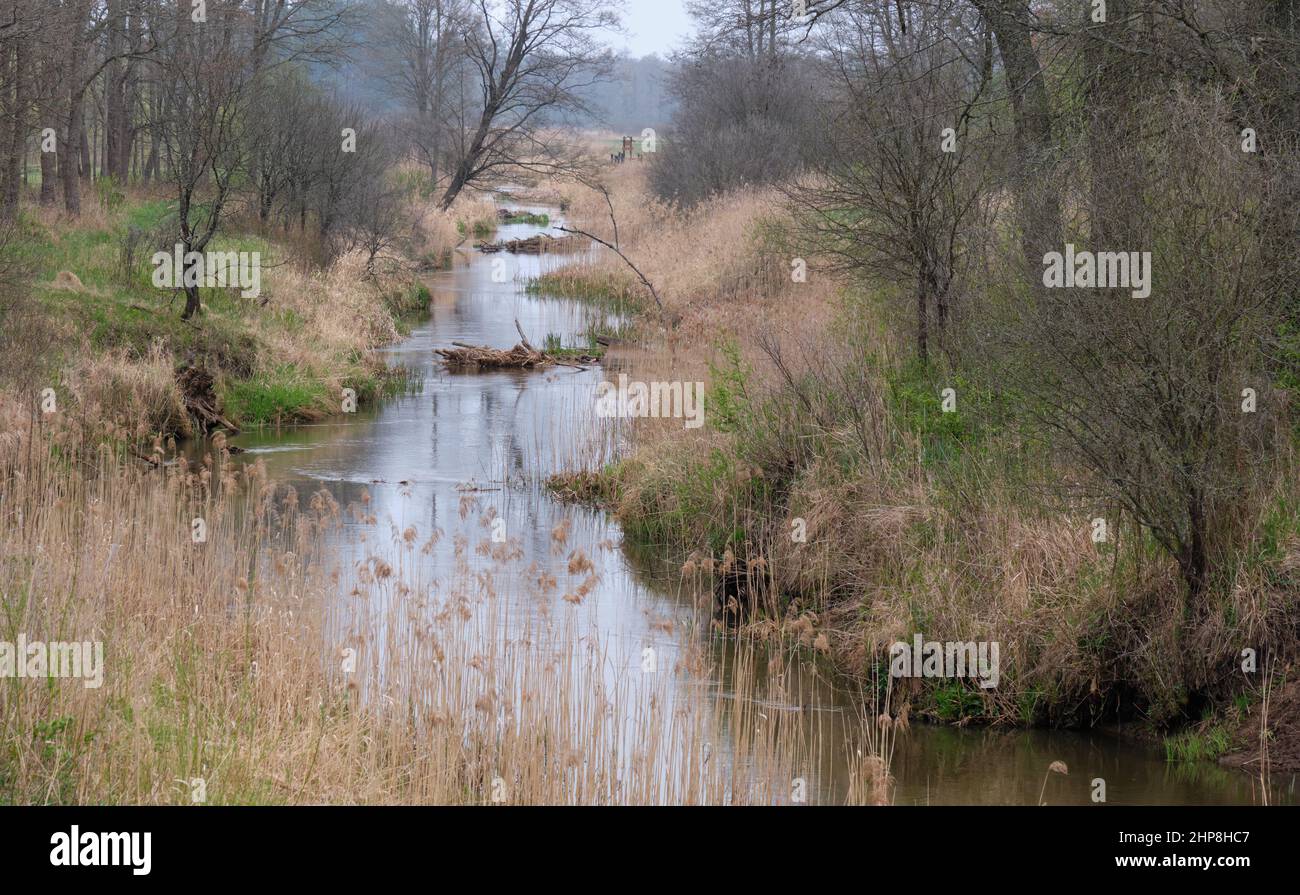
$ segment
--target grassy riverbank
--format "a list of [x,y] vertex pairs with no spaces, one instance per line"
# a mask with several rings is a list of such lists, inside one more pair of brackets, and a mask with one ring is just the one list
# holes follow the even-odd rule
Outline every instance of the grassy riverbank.
[[[233,464],[218,435],[204,464],[153,467],[101,446],[115,442],[113,420],[56,414],[35,424],[11,405],[0,409],[0,644],[93,643],[102,653],[79,674],[4,673],[0,684],[0,804],[772,804],[790,801],[792,783],[827,754],[798,712],[771,712],[746,652],[728,666],[730,686],[675,692],[670,674],[641,674],[638,650],[618,662],[611,648],[591,649],[565,594],[593,587],[592,561],[561,526],[549,534],[552,551],[569,560],[543,576],[515,537],[508,546],[492,542],[492,506],[466,494],[455,530],[410,528],[390,532],[388,519],[377,519],[368,495],[342,508],[326,489],[309,495],[269,480],[261,464]],[[853,773],[847,799],[863,804],[888,800],[888,780],[870,727],[846,758]],[[683,635],[681,662],[703,678],[714,672],[700,639]],[[457,542],[455,567],[433,568],[425,557],[444,536]],[[346,516],[358,561],[339,563],[338,534]],[[548,607],[517,631],[520,597]],[[726,742],[728,760],[709,760],[716,744]]]
[[[93,643],[103,655],[86,675],[0,674],[0,804],[771,804],[791,800],[791,784],[826,751],[795,714],[768,717],[748,652],[728,665],[734,686],[685,698],[671,693],[673,675],[609,674],[609,652],[589,650],[572,612],[544,613],[516,638],[502,639],[513,605],[503,594],[567,608],[599,580],[581,545],[566,544],[567,525],[549,535],[562,572],[539,575],[514,537],[507,550],[492,540],[492,508],[466,493],[456,530],[389,530],[366,495],[342,508],[328,490],[304,495],[268,479],[261,463],[233,463],[221,433],[212,438],[201,466],[171,457],[158,436],[190,431],[176,371],[200,363],[214,374],[222,411],[247,426],[328,413],[338,388],[384,387],[367,352],[399,335],[402,315],[431,300],[399,271],[371,280],[356,257],[310,273],[291,263],[296,249],[249,235],[227,237],[219,249],[264,253],[263,299],[205,289],[203,313],[187,324],[136,265],[119,277],[117,249],[123,236],[166,215],[166,201],[138,195],[110,214],[96,208],[74,225],[54,217],[27,221],[20,242],[33,275],[32,302],[47,327],[33,333],[28,376],[7,380],[0,415],[0,644]],[[850,756],[850,801],[887,802],[889,778],[869,727]],[[714,659],[683,629],[681,662],[706,679]],[[57,388],[57,410],[43,414],[16,398],[22,385]],[[490,204],[475,203],[464,220],[437,219],[449,240],[489,219]],[[457,543],[455,568],[433,568],[425,558],[444,537]],[[358,562],[335,563],[344,515]],[[723,740],[736,764],[753,772],[738,780],[729,761],[707,759]],[[619,667],[639,668],[639,652]],[[597,349],[556,344],[559,352]]]
[[8,320],[26,322],[25,338],[12,338],[0,386],[30,395],[51,387],[64,407],[95,407],[139,435],[187,436],[192,432],[175,372],[196,364],[212,375],[218,411],[242,429],[314,419],[339,412],[344,388],[354,390],[361,405],[403,385],[370,351],[401,337],[405,318],[427,309],[431,293],[419,282],[419,269],[447,263],[463,229],[491,226],[496,212],[489,201],[468,201],[446,215],[413,202],[410,215],[414,227],[396,256],[368,271],[361,253],[351,252],[322,267],[309,261],[318,249],[295,232],[259,235],[257,227],[237,215],[210,246],[210,251],[257,253],[261,263],[260,293],[244,297],[238,288],[202,288],[203,311],[188,322],[180,318],[184,295],[153,286],[151,256],[165,247],[175,203],[158,194],[140,191],[108,199],[90,196],[84,214],[76,220],[42,208],[32,211],[8,234],[13,255],[27,282]]
[[[1176,565],[1147,532],[1107,505],[1065,504],[1040,484],[1084,477],[1042,446],[996,381],[959,357],[917,362],[907,344],[912,332],[887,287],[841,280],[818,269],[815,248],[796,243],[785,206],[775,192],[724,196],[681,216],[647,198],[637,170],[618,170],[611,177],[623,251],[656,286],[666,308],[660,316],[628,266],[613,256],[556,271],[545,278],[545,290],[637,307],[646,334],[661,333],[664,349],[630,353],[626,360],[633,379],[707,381],[705,427],[691,432],[677,420],[634,421],[634,452],[615,466],[557,477],[552,484],[564,495],[612,506],[631,537],[681,554],[684,573],[708,588],[738,571],[757,586],[759,625],[778,624],[828,653],[842,670],[864,682],[878,679],[895,640],[996,641],[1001,645],[1001,680],[987,690],[968,680],[928,679],[896,695],[912,714],[955,723],[1091,725],[1124,718],[1169,741],[1172,759],[1259,751],[1261,742],[1295,734],[1287,720],[1267,716],[1265,694],[1292,693],[1297,685],[1289,669],[1300,600],[1300,467],[1293,442],[1283,437],[1276,471],[1252,504],[1247,545],[1220,574],[1208,604],[1191,609]],[[609,239],[603,197],[576,198],[574,218]],[[1292,741],[1273,745],[1274,768],[1300,761]],[[1240,670],[1246,648],[1276,660],[1254,674]],[[1092,518],[1114,518],[1105,541],[1093,539]],[[792,276],[799,256],[810,262],[806,282]],[[950,413],[942,406],[946,387],[961,397]]]

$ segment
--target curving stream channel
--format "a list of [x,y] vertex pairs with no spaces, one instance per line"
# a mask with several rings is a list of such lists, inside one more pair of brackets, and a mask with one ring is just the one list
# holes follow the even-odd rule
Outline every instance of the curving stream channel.
[[[444,370],[433,350],[457,342],[506,348],[517,342],[516,319],[534,345],[553,333],[566,344],[586,344],[581,334],[606,313],[575,301],[529,294],[524,286],[548,264],[563,262],[555,256],[508,256],[456,251],[453,268],[429,276],[432,306],[405,340],[383,351],[389,361],[415,371],[416,383],[408,392],[361,412],[291,429],[244,433],[231,441],[248,451],[237,459],[264,461],[271,478],[313,491],[325,485],[344,507],[368,497],[370,511],[381,523],[451,531],[463,525],[460,506],[468,485],[482,504],[492,506],[529,561],[544,569],[564,563],[551,547],[552,528],[568,519],[570,544],[584,548],[600,575],[597,587],[580,605],[560,607],[575,614],[579,629],[621,646],[630,663],[649,645],[657,651],[660,667],[673,668],[685,630],[727,670],[705,681],[676,670],[672,686],[734,692],[736,667],[759,678],[745,690],[779,702],[798,701],[808,724],[819,725],[823,743],[810,802],[840,802],[846,790],[843,738],[858,726],[854,709],[841,690],[805,657],[760,653],[738,663],[727,652],[747,648],[699,621],[693,601],[662,562],[646,561],[624,545],[618,524],[601,511],[558,503],[539,484],[547,473],[612,449],[609,440],[593,422],[595,387],[605,374],[601,369],[524,372],[451,373]],[[1208,764],[1169,764],[1159,750],[1109,733],[963,729],[914,724],[897,738],[892,767],[896,804],[1035,804],[1050,762],[1066,762],[1070,775],[1051,779],[1047,802],[1090,804],[1090,780],[1105,778],[1108,803],[1223,804],[1260,802],[1259,782],[1249,774]],[[367,528],[351,520],[340,529],[340,556],[357,550]],[[427,558],[433,577],[452,563],[450,538]],[[1296,780],[1273,779],[1270,802],[1294,802]],[[499,227],[498,239],[528,237],[543,229],[528,224]]]

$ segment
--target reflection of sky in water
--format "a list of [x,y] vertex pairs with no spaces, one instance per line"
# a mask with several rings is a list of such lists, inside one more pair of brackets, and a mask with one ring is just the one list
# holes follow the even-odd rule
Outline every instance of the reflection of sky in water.
[[[545,266],[564,262],[562,256],[487,256],[464,250],[453,269],[431,276],[432,308],[407,339],[383,352],[391,362],[415,369],[422,380],[414,391],[353,415],[283,431],[242,434],[231,442],[249,451],[241,459],[266,463],[271,479],[294,482],[303,496],[325,483],[345,510],[368,493],[375,525],[357,524],[347,512],[335,544],[344,570],[376,553],[399,563],[422,562],[418,577],[445,596],[456,583],[455,535],[469,538],[466,560],[474,572],[489,572],[511,627],[526,628],[567,613],[580,633],[604,652],[607,684],[631,689],[648,684],[639,670],[643,648],[654,647],[659,674],[650,685],[660,690],[680,656],[679,639],[695,618],[690,600],[677,592],[675,576],[664,573],[662,556],[636,562],[622,547],[619,527],[602,512],[558,503],[543,493],[538,480],[550,471],[588,465],[592,457],[607,457],[615,438],[608,422],[594,419],[595,386],[604,377],[600,369],[458,373],[445,371],[432,351],[455,342],[506,348],[517,343],[516,319],[534,346],[556,333],[565,344],[586,344],[582,334],[605,313],[581,304],[528,295],[522,287]],[[1047,802],[1089,804],[1092,778],[1106,778],[1109,803],[1255,802],[1251,777],[1212,766],[1173,767],[1151,748],[1123,744],[1110,737],[1059,732],[951,729],[916,724],[898,740],[894,761],[897,803],[1035,803],[1048,763],[1062,759],[1071,773],[1048,780]],[[812,664],[761,652],[753,659],[766,712],[796,712],[826,738],[808,773],[815,801],[838,798],[845,784],[844,731],[858,729],[858,714]],[[523,553],[504,568],[474,551],[493,531],[479,521],[493,512],[505,521],[505,537]],[[674,686],[731,693],[734,658],[726,640],[714,636],[709,648],[722,667],[718,681],[694,681],[679,673]],[[591,560],[600,582],[579,606],[561,599],[587,576],[567,572],[569,551],[578,548]],[[391,531],[413,527],[421,544],[438,528],[444,535],[428,556],[396,547]],[[553,550],[552,529],[567,519],[570,526],[565,550]],[[500,240],[532,235],[537,227],[518,225],[499,228]],[[543,571],[556,577],[557,589],[540,596],[534,580]],[[493,259],[506,265],[506,282],[493,282]],[[463,498],[475,501],[466,518],[460,518]],[[716,754],[727,755],[726,735],[720,735]],[[627,732],[627,748],[636,748],[636,732]]]

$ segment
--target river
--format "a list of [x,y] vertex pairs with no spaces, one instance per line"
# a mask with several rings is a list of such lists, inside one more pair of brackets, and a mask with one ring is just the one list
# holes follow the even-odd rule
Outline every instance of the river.
[[[541,486],[546,473],[607,457],[615,443],[593,419],[595,385],[605,376],[602,369],[467,373],[445,372],[433,349],[457,342],[506,348],[517,342],[516,320],[536,346],[551,333],[567,344],[585,344],[582,333],[607,313],[579,302],[530,294],[524,286],[548,264],[563,263],[559,256],[485,255],[467,247],[456,252],[452,268],[428,276],[432,305],[404,340],[382,351],[388,362],[405,366],[416,374],[410,391],[359,412],[308,425],[240,434],[230,442],[245,449],[239,461],[262,460],[271,477],[311,491],[326,486],[344,507],[368,498],[370,513],[383,525],[450,532],[464,525],[463,506],[468,495],[499,518],[499,533],[519,543],[525,564],[558,572],[566,559],[554,549],[553,529],[566,523],[568,547],[583,550],[594,564],[599,582],[580,604],[556,608],[573,614],[576,628],[616,648],[621,661],[634,664],[650,648],[677,688],[757,693],[776,711],[795,710],[821,735],[809,802],[841,802],[849,773],[844,756],[860,723],[852,699],[814,657],[736,643],[733,637],[711,628],[663,562],[645,559],[624,544],[618,524],[602,511],[556,502]],[[1043,792],[1048,765],[1065,762],[1069,774],[1047,777],[1044,801],[1053,804],[1089,804],[1098,778],[1105,781],[1106,801],[1113,804],[1249,804],[1262,802],[1258,779],[1211,764],[1170,764],[1159,749],[1109,732],[961,729],[915,723],[897,736],[892,765],[894,804],[1035,804]],[[704,681],[678,665],[685,636],[713,655],[720,670]],[[352,520],[340,530],[340,556],[352,555],[374,526]],[[449,537],[425,558],[435,576],[453,563]],[[1296,780],[1273,780],[1269,802],[1293,802]],[[528,237],[542,229],[528,224],[500,227],[498,239]],[[536,611],[536,600],[520,598],[516,606],[524,615]],[[757,676],[743,688],[735,687],[737,673]]]

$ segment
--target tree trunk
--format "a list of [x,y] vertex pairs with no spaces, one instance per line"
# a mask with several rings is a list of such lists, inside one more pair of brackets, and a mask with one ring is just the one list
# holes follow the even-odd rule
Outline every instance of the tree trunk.
[[160,176],[160,128],[157,122],[161,114],[161,104],[156,102],[156,98],[151,104],[153,112],[154,125],[149,129],[149,151],[144,166],[143,179],[146,184],[150,183],[154,178]]
[[924,273],[917,277],[916,290],[917,342],[917,351],[920,361],[924,364],[928,362],[928,310],[929,298],[926,277]]
[[23,42],[20,38],[15,42],[12,71],[14,86],[14,113],[11,120],[12,130],[6,156],[4,175],[5,188],[3,198],[3,207],[0,212],[7,219],[16,215],[19,204],[21,183],[27,136],[28,104],[27,91],[28,79],[26,74],[27,58]]
[[51,207],[56,204],[58,189],[57,155],[53,152],[46,152],[42,150],[40,154],[41,181],[40,204],[45,207]]
[[1137,250],[1130,184],[1140,181],[1140,155],[1136,152],[1135,105],[1138,76],[1133,56],[1124,48],[1129,42],[1130,35],[1126,20],[1130,13],[1130,0],[1109,0],[1105,23],[1091,21],[1091,6],[1084,9],[1087,42],[1084,57],[1087,69],[1085,93],[1091,182],[1090,228],[1094,250]]
[[[124,170],[129,159],[129,149],[126,143],[128,128],[125,90],[126,68],[122,60],[117,58],[106,66],[104,80],[105,99],[104,144],[105,161],[102,171],[120,182],[125,182]],[[120,57],[124,49],[124,37],[125,19],[122,9],[122,0],[110,0],[108,8],[108,51],[110,56]]]
[[79,124],[80,140],[80,171],[82,179],[90,182],[94,180],[94,157],[89,140],[84,118],[85,114],[84,101],[78,114],[81,119]]
[[1036,276],[1045,253],[1059,248],[1061,232],[1061,215],[1058,196],[1049,177],[1052,165],[1053,142],[1050,101],[1039,62],[1033,49],[1027,0],[972,0],[994,32],[1002,58],[1012,105],[1015,131],[1013,143],[1018,167],[1015,184],[1022,229],[1021,240],[1027,263]]
[[81,194],[78,159],[80,155],[82,116],[82,96],[78,94],[69,97],[70,110],[64,123],[59,159],[63,189],[65,209],[70,215],[79,216],[81,212]]
[[186,303],[185,308],[181,316],[183,320],[189,320],[201,310],[200,294],[198,286],[184,286],[186,297]]
[[1199,599],[1209,584],[1209,556],[1207,540],[1207,517],[1202,496],[1196,494],[1189,499],[1188,510],[1189,536],[1179,561],[1180,570],[1188,589],[1188,599],[1185,612],[1189,616],[1197,610]]
[[452,180],[440,201],[440,208],[444,211],[448,210],[464,187],[468,179],[468,170],[470,162],[466,158],[458,166]]

